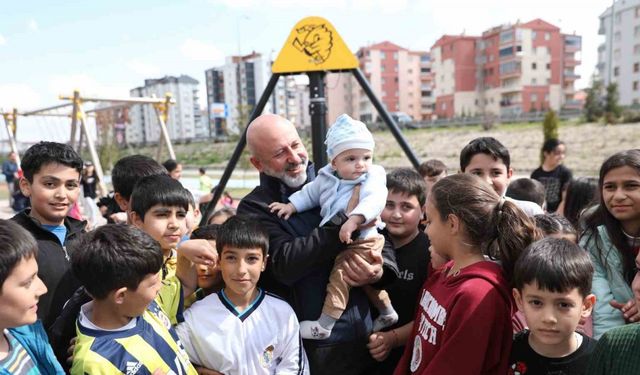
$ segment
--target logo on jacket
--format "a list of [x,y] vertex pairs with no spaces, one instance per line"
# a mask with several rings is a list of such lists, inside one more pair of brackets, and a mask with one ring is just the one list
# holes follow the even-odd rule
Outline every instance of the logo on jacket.
[[269,345],[263,352],[260,358],[260,362],[263,368],[270,368],[271,365],[273,361],[273,357],[274,347],[273,345]]
[[422,345],[419,333],[418,335],[415,336],[413,349],[412,356],[410,364],[410,370],[411,372],[415,372],[419,367],[421,363],[422,355]]
[[139,362],[127,361],[126,364],[126,374],[128,375],[132,375],[136,374],[141,367],[143,365]]

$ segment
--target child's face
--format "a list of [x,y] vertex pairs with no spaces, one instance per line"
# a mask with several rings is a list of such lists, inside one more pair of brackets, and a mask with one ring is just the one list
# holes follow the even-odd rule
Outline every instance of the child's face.
[[638,228],[640,221],[640,173],[634,168],[627,166],[615,168],[605,174],[602,185],[602,197],[607,209],[616,219],[620,221],[623,227]]
[[545,163],[551,166],[555,167],[561,164],[565,158],[566,148],[564,144],[559,144],[555,149],[550,152],[543,152]]
[[423,178],[425,182],[426,187],[425,194],[428,196],[434,184],[438,181],[442,179],[447,176],[446,171],[444,171],[440,174],[435,176],[426,176]]
[[159,292],[162,285],[160,273],[147,274],[135,290],[123,288],[125,290],[120,294],[116,293],[116,300],[120,302],[121,306],[121,313],[128,317],[136,317],[142,315],[150,303],[155,299]]
[[133,217],[134,225],[148,234],[154,239],[159,242],[163,251],[165,251],[176,248],[181,239],[186,234],[186,219],[187,211],[181,207],[171,206],[166,206],[158,204],[151,207],[146,213],[143,221],[140,216],[134,213]]
[[198,264],[196,267],[198,278],[197,284],[199,288],[205,289],[209,289],[215,285],[220,284],[221,277],[220,273],[218,269],[215,265],[206,265]]
[[350,149],[342,152],[335,157],[331,162],[332,167],[342,179],[349,180],[355,180],[368,171],[370,166],[372,165],[372,153],[370,150],[360,149]]
[[577,288],[564,292],[553,292],[539,288],[536,282],[529,284],[525,284],[523,290],[519,291],[514,288],[513,293],[518,307],[524,314],[531,333],[529,341],[534,348],[545,348],[549,350],[555,347],[562,348],[573,340],[574,331],[582,318],[587,318],[591,313],[595,300],[595,295],[582,296]]
[[186,217],[186,222],[185,220],[187,232],[191,232],[199,221],[200,219],[200,210],[190,205]]
[[181,177],[182,169],[182,165],[180,164],[178,164],[174,170],[169,174],[172,179],[179,180]]
[[504,196],[512,175],[512,170],[507,168],[503,161],[500,159],[494,160],[492,156],[480,152],[472,157],[469,164],[463,172],[473,174],[478,176],[487,182],[500,196]]
[[428,198],[425,207],[425,212],[427,217],[425,233],[428,235],[433,251],[445,259],[449,259],[450,257],[448,253],[449,246],[453,239],[449,227],[448,222],[442,220],[440,214],[431,198]]
[[27,324],[33,324],[37,319],[37,304],[40,296],[47,292],[47,288],[37,275],[38,267],[35,257],[23,258],[13,269],[2,285],[0,297],[0,327],[5,328],[15,327]]
[[57,163],[49,163],[42,166],[40,170],[33,176],[33,182],[31,183],[25,178],[20,179],[20,187],[23,194],[31,199],[31,215],[45,225],[61,225],[70,209],[77,201],[80,191],[79,186],[80,174],[76,169]]
[[259,248],[253,249],[240,249],[225,247],[220,255],[218,262],[219,268],[225,284],[225,293],[248,297],[252,294],[255,289],[261,273],[264,269],[266,265],[266,259]]
[[385,223],[389,234],[394,242],[404,242],[404,240],[411,240],[418,233],[418,226],[423,212],[416,196],[390,190],[388,194],[386,204],[381,214],[381,220]]

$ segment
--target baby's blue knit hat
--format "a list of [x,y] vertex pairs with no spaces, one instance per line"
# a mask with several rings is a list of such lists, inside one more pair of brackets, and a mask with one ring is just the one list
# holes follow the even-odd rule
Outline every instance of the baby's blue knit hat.
[[343,114],[338,117],[333,125],[329,129],[326,136],[325,144],[327,148],[327,154],[330,161],[342,152],[349,149],[364,149],[373,151],[375,145],[373,137],[363,122],[355,120],[346,114]]

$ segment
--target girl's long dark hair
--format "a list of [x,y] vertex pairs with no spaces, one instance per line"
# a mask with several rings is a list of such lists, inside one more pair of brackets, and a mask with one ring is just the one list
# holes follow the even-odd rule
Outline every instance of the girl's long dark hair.
[[435,184],[430,194],[435,206],[444,221],[451,214],[455,214],[464,225],[464,229],[471,244],[482,249],[483,253],[494,259],[500,260],[506,279],[511,282],[515,263],[524,249],[531,243],[542,237],[533,220],[512,202],[501,197],[487,184],[476,176],[469,174],[458,174],[446,177]]
[[612,243],[619,253],[622,261],[623,269],[623,274],[627,282],[630,284],[635,274],[635,257],[629,244],[623,232],[621,224],[607,209],[602,194],[604,178],[608,172],[614,169],[626,166],[633,168],[640,174],[640,149],[632,149],[616,153],[605,160],[600,169],[598,185],[599,205],[592,211],[585,216],[585,230],[581,237],[586,237],[589,242],[594,241],[598,256],[604,266],[609,267],[606,261],[608,249],[604,249],[604,245],[598,231],[598,227],[603,225]]

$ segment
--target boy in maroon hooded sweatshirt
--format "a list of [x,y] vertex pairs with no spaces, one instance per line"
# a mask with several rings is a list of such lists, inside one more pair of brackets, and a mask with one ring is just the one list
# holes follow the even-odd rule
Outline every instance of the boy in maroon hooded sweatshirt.
[[[434,185],[426,203],[427,223],[427,233],[435,252],[450,261],[441,269],[435,272],[424,284],[418,303],[413,329],[403,355],[394,374],[506,374],[508,367],[508,355],[512,341],[512,315],[515,311],[510,285],[514,265],[521,251],[540,236],[532,220],[513,203],[502,198],[487,184],[477,177],[469,174],[459,174],[444,178]],[[500,264],[486,258],[500,259]]]

